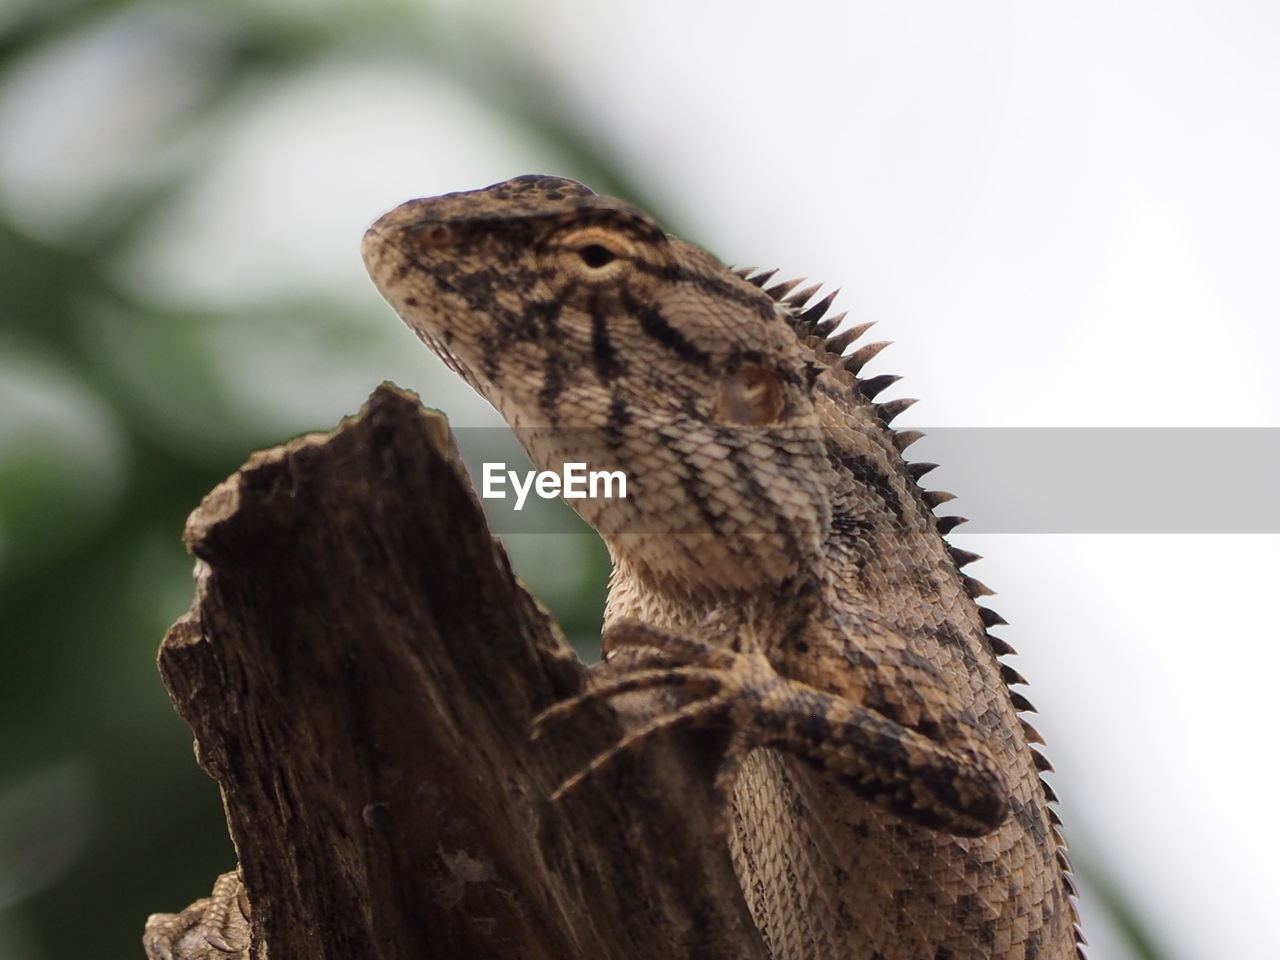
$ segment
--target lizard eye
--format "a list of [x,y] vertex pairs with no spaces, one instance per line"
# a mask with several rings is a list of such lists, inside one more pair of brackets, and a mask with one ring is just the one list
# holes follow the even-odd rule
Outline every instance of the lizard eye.
[[624,232],[598,223],[573,227],[551,238],[549,245],[554,262],[563,276],[596,287],[610,285],[632,274],[629,268],[637,256],[636,243]]
[[594,269],[600,269],[616,259],[616,255],[609,249],[600,243],[592,243],[579,248],[578,254],[585,265]]

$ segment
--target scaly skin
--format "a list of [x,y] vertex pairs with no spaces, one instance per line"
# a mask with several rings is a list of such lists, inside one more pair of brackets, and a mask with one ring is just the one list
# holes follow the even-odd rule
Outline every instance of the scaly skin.
[[[655,709],[651,729],[684,722],[720,725],[731,733],[721,785],[732,792],[730,844],[745,897],[773,957],[875,960],[1067,960],[1079,952],[1069,876],[1032,729],[1017,714],[1030,705],[1006,686],[1022,679],[996,657],[1011,650],[986,630],[1000,619],[972,599],[989,591],[959,570],[974,557],[949,547],[941,536],[959,520],[932,514],[947,495],[923,491],[915,482],[928,466],[905,464],[901,452],[917,435],[887,427],[909,401],[872,402],[893,377],[857,378],[880,343],[841,356],[863,328],[831,337],[841,318],[823,319],[831,298],[806,309],[815,292],[730,271],[707,253],[667,235],[644,213],[565,179],[523,176],[485,189],[408,202],[380,218],[365,235],[363,257],[378,288],[411,329],[503,414],[540,469],[558,470],[566,460],[628,474],[628,498],[569,501],[602,535],[615,562],[606,613],[605,654],[636,650],[633,666],[543,719],[563,718],[584,700],[647,687],[675,690],[682,705]],[[616,749],[643,749],[643,733]]]

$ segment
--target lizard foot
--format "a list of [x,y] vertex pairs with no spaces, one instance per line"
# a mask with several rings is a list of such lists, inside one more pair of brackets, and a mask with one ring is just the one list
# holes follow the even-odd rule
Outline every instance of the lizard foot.
[[210,897],[198,900],[179,914],[152,914],[147,921],[143,941],[149,960],[247,960],[249,947],[249,905],[238,872],[230,872],[217,877]]
[[716,775],[715,788],[722,797],[730,797],[741,758],[756,745],[740,734],[732,718],[745,699],[753,699],[774,685],[789,683],[777,674],[762,655],[740,652],[663,630],[632,620],[621,620],[607,630],[612,647],[648,647],[677,662],[672,666],[637,670],[604,679],[579,694],[552,705],[533,718],[532,740],[540,739],[550,723],[566,720],[590,703],[606,700],[621,694],[645,689],[664,688],[693,694],[693,701],[653,717],[564,781],[549,797],[555,802],[653,734],[669,728],[726,725],[735,729]]
[[[745,688],[759,689],[771,679],[782,681],[762,657],[740,653],[699,640],[659,630],[634,620],[623,620],[609,627],[608,633],[612,646],[649,647],[676,661],[685,661],[672,666],[638,670],[603,679],[579,694],[552,705],[532,719],[532,740],[541,739],[548,725],[570,718],[586,705],[629,692],[657,688],[677,690],[694,695],[693,701],[658,715],[631,732],[560,784],[549,798],[554,803],[653,734],[673,727],[723,725]],[[739,736],[734,736],[718,773],[715,786],[722,796],[730,796],[740,754],[748,752]]]

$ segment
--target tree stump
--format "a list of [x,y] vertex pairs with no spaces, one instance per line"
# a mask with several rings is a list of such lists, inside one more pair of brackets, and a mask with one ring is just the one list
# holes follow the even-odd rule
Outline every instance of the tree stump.
[[411,960],[441,957],[653,960],[764,957],[724,841],[724,810],[711,787],[717,744],[714,734],[658,736],[552,804],[546,799],[556,786],[644,719],[617,702],[590,706],[531,743],[529,722],[538,712],[583,688],[590,676],[544,611],[516,581],[501,547],[489,532],[442,415],[425,411],[415,397],[383,384],[359,412],[326,435],[309,435],[256,455],[207,496],[186,524],[185,545],[196,558],[196,600],[163,641],[159,666],[176,710],[192,726],[200,765],[219,783],[240,872],[220,878],[212,896],[176,915],[153,915],[144,942],[152,959]]

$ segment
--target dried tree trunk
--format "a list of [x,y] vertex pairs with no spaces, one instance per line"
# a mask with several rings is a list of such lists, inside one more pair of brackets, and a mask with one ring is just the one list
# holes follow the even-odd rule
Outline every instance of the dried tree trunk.
[[[251,941],[210,946],[198,927],[168,942],[147,941],[152,957],[342,958],[747,958],[764,956],[732,871],[708,774],[716,744],[704,738],[658,738],[553,805],[545,799],[555,786],[639,721],[609,706],[592,707],[531,744],[530,720],[539,710],[581,689],[588,674],[545,613],[514,579],[504,554],[488,530],[441,416],[424,411],[415,398],[383,385],[360,412],[328,435],[311,435],[259,454],[209,494],[187,523],[185,540],[197,563],[197,600],[162,643],[160,666],[175,707],[194,730],[200,764],[219,782],[249,905]],[[182,914],[186,928],[210,908],[203,900]]]

